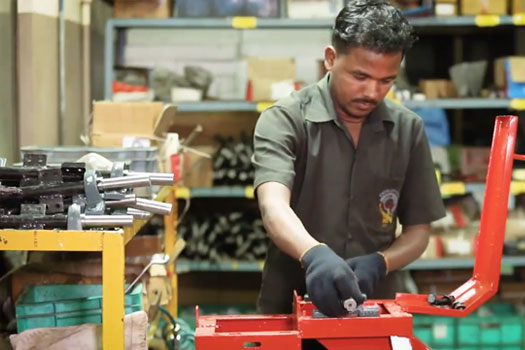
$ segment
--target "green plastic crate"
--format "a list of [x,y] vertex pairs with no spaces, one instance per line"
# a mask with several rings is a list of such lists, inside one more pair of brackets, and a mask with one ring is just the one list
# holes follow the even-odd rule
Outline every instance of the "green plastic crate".
[[413,315],[413,332],[418,338],[430,347],[440,348],[452,348],[455,344],[455,334],[456,330],[455,323],[455,319],[450,317],[430,316]]
[[[54,327],[77,325],[87,323],[102,323],[102,285],[65,285],[45,285],[31,286],[27,287],[19,298],[16,304],[16,314],[18,333],[31,328]],[[125,297],[125,314],[142,310],[142,292],[143,288],[142,284],[137,284]]]
[[504,312],[500,315],[483,316],[475,315],[471,315],[458,321],[457,331],[458,335],[458,344],[460,348],[463,346],[477,346],[484,349],[494,348],[495,349],[502,349],[502,346],[507,346],[510,348],[517,347],[521,349],[521,345],[523,342],[523,318],[513,313]]

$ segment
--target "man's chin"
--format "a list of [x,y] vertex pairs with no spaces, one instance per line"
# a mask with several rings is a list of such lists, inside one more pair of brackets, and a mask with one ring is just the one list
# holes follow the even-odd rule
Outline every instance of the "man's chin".
[[348,109],[346,110],[347,114],[355,118],[364,118],[368,116],[371,112],[373,109],[373,108],[366,110],[357,109],[351,108],[353,109]]

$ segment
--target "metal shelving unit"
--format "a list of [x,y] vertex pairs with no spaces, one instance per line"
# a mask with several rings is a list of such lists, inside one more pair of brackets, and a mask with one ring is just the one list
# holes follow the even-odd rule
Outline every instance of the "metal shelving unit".
[[[194,188],[181,187],[177,188],[176,197],[179,198],[254,198],[254,190],[252,186],[242,187],[244,186],[219,186],[215,187],[192,187]],[[485,189],[485,183],[448,182],[441,183],[441,192],[443,197],[447,197],[457,195],[463,195],[467,193],[484,193]],[[525,181],[513,181],[511,184],[511,197],[520,194],[525,194]]]
[[[334,18],[318,19],[269,18],[241,17],[230,17],[228,18],[178,18],[156,19],[122,18],[116,18],[108,20],[108,25],[114,28],[193,28],[238,29],[250,29],[257,28],[270,29],[303,28],[311,28],[330,29],[333,24]],[[477,26],[481,27],[517,25],[525,25],[525,17],[517,15],[494,16],[490,15],[480,15],[478,16],[434,17],[427,17],[409,18],[409,22],[416,28],[429,27],[437,27],[450,26],[454,27]]]
[[[112,83],[114,75],[113,67],[115,55],[113,46],[117,37],[115,31],[133,28],[153,28],[206,29],[239,29],[243,30],[252,29],[299,29],[303,28],[316,29],[330,29],[333,24],[333,19],[300,19],[278,18],[235,17],[231,18],[179,18],[157,19],[111,19],[107,21],[105,32],[105,98],[109,100],[112,96]],[[525,25],[525,15],[503,16],[481,15],[477,16],[435,17],[409,18],[412,25],[417,28],[440,27],[483,27]],[[206,105],[197,104],[192,107],[188,106],[186,111],[193,112],[220,111],[220,110],[235,111],[254,110],[247,101],[227,105],[223,105],[219,101],[216,105]],[[506,102],[498,101],[496,105],[490,105],[490,107],[466,107],[461,100],[457,103],[445,108],[509,108],[500,106]],[[213,110],[212,107],[219,107]]]
[[[236,17],[232,18],[216,19],[206,18],[202,19],[184,18],[156,19],[111,19],[106,23],[105,42],[105,99],[111,99],[115,57],[114,44],[118,42],[123,30],[134,28],[225,29],[249,30],[254,29],[299,29],[303,28],[329,30],[333,24],[333,19],[262,19],[250,17]],[[411,24],[417,28],[464,27],[525,26],[525,16],[461,16],[459,17],[434,17],[410,19]],[[402,102],[409,108],[437,107],[448,109],[525,109],[525,100],[493,99],[470,98],[468,99],[446,99]],[[180,103],[177,110],[181,113],[199,113],[222,112],[260,112],[269,107],[271,102],[260,103],[243,101],[207,101],[194,103]],[[234,261],[215,263],[204,261],[191,261],[179,259],[176,266],[176,273],[184,273],[192,271],[234,271],[257,272],[262,270],[263,262]],[[237,186],[235,187],[198,188],[178,188],[175,197],[180,198],[253,198],[253,188]],[[412,270],[447,269],[473,268],[473,258],[448,258],[436,260],[418,260],[405,268]],[[484,191],[484,184],[443,183],[441,188],[444,196],[462,194],[473,191]],[[503,257],[502,266],[525,266],[525,257]],[[525,193],[525,180],[514,186],[513,194]]]
[[[193,272],[261,272],[264,266],[264,261],[223,261],[219,262],[199,261],[193,261],[185,259],[179,259],[177,263],[177,274]],[[464,258],[446,258],[431,260],[424,260],[420,259],[405,267],[404,270],[429,270],[452,269],[471,269],[474,265],[474,260],[469,256]],[[506,269],[509,267],[518,267],[525,266],[525,256],[505,256],[502,261],[502,269]]]
[[446,99],[438,99],[419,101],[411,100],[402,102],[402,104],[408,108],[427,108],[432,107],[448,109],[510,109],[515,102],[510,99],[501,99],[467,98],[448,98]]

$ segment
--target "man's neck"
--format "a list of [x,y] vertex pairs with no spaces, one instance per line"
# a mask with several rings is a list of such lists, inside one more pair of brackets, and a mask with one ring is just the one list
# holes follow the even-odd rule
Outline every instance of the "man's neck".
[[334,103],[335,109],[337,116],[340,120],[346,124],[362,124],[366,121],[366,116],[364,117],[356,117],[348,113],[336,103]]

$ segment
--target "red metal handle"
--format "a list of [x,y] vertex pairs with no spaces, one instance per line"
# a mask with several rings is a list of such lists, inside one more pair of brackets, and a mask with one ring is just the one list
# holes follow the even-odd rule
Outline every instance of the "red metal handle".
[[512,174],[513,159],[525,160],[524,156],[514,155],[518,117],[514,116],[498,116],[496,119],[488,169],[483,207],[480,225],[478,248],[475,258],[473,274],[472,278],[450,294],[465,305],[465,310],[460,310],[438,307],[431,305],[427,302],[427,295],[396,294],[396,302],[405,312],[457,316],[466,316],[493,296],[498,290],[508,205],[508,199]]

